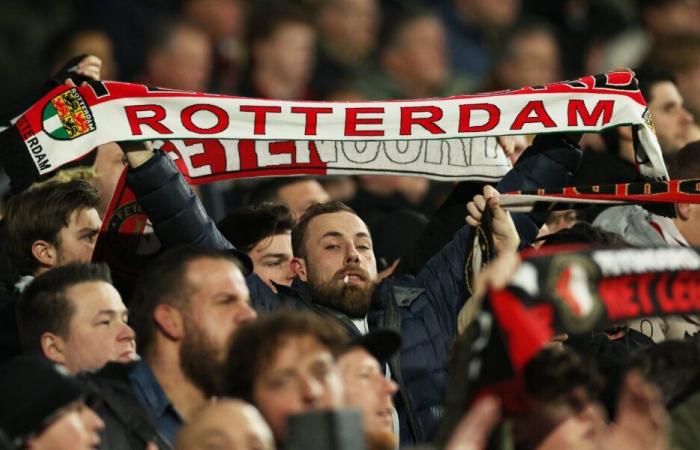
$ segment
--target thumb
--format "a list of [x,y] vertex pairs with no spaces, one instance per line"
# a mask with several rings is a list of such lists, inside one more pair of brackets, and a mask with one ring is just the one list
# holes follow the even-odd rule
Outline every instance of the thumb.
[[149,442],[146,447],[145,450],[159,450],[157,445],[153,442]]

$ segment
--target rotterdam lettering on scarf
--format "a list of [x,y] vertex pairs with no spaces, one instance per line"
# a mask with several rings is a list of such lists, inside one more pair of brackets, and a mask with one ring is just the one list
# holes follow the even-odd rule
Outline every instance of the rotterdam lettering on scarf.
[[246,98],[159,89],[141,85],[106,81],[79,87],[60,86],[50,92],[20,117],[15,124],[39,172],[45,174],[92,151],[98,145],[109,142],[149,140],[176,141],[177,156],[184,159],[189,179],[202,178],[209,181],[247,176],[313,174],[388,174],[424,176],[441,180],[499,180],[511,167],[496,141],[495,136],[561,132],[598,131],[612,126],[631,125],[635,128],[638,166],[641,174],[649,179],[662,180],[668,178],[646,104],[631,73],[624,71],[586,77],[576,80],[509,91],[434,99],[356,103],[283,101]]

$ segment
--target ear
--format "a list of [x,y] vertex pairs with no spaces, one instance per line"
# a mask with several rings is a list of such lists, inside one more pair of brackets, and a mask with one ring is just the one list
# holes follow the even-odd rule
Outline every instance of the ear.
[[685,203],[677,203],[676,206],[676,210],[678,218],[684,221],[689,220],[691,215],[691,204]]
[[40,342],[43,355],[48,359],[56,363],[65,364],[65,357],[64,352],[65,344],[62,338],[50,332],[44,332],[40,338]]
[[36,240],[32,245],[31,250],[34,257],[41,265],[49,267],[53,267],[57,265],[58,261],[57,255],[58,255],[55,245],[43,240]]
[[154,311],[154,319],[160,331],[170,339],[176,341],[182,339],[184,332],[184,327],[182,314],[173,306],[166,304],[158,304]]
[[301,258],[297,257],[293,257],[290,262],[290,265],[293,273],[303,281],[306,282],[307,280],[307,272],[305,260]]

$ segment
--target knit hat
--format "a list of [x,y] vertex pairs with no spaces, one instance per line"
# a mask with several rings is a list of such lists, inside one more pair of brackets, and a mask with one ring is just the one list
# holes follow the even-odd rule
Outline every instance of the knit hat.
[[24,355],[16,358],[0,367],[0,427],[7,435],[10,440],[17,442],[22,440],[31,434],[40,431],[55,412],[68,405],[83,398],[88,394],[88,390],[76,379],[69,374],[66,369],[53,363],[42,357],[34,355]]

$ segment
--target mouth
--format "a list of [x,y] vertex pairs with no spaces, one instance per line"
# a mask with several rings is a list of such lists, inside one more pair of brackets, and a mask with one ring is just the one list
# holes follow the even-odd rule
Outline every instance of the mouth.
[[353,284],[362,283],[366,281],[366,277],[360,272],[354,272],[350,271],[352,272],[346,272],[342,279],[345,284]]
[[377,411],[376,414],[379,419],[384,422],[388,424],[392,424],[393,426],[393,418],[392,409],[390,408],[385,408],[387,409],[382,409]]
[[136,355],[135,350],[132,349],[124,352],[119,355],[118,361],[123,362],[130,362],[135,360],[136,359]]

